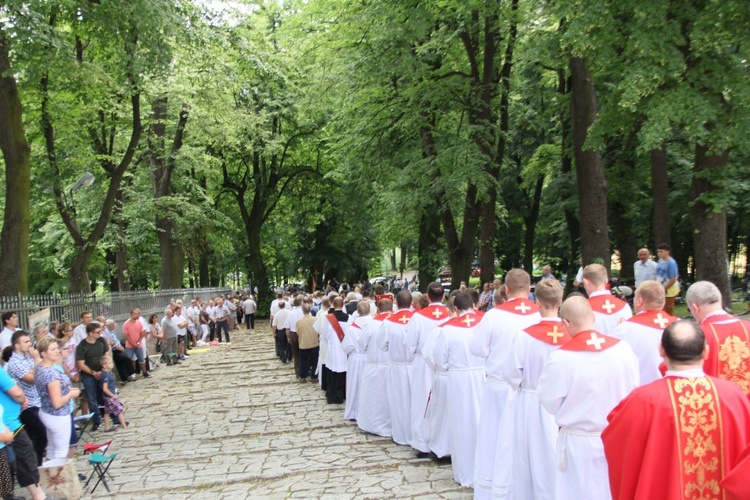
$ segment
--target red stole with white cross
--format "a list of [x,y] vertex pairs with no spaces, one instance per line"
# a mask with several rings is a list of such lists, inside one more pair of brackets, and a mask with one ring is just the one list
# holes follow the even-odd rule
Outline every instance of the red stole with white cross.
[[538,312],[538,308],[535,303],[527,299],[512,299],[497,306],[496,309],[524,316],[533,314]]
[[389,312],[384,312],[374,316],[373,320],[378,321],[383,321],[389,317],[393,313]]
[[662,310],[651,310],[639,313],[626,321],[661,330],[662,330],[671,324],[678,320],[677,318],[668,314]]
[[587,298],[594,312],[610,315],[617,313],[629,304],[626,302],[610,294],[606,294]]
[[399,324],[404,325],[408,324],[414,312],[406,309],[403,309],[391,314],[386,320],[395,323]]
[[569,333],[564,329],[560,321],[551,321],[543,321],[524,330],[527,334],[540,341],[550,345],[562,346],[571,340]]
[[560,348],[561,350],[576,351],[592,351],[596,352],[605,350],[613,346],[619,342],[619,339],[602,334],[593,330],[589,330],[580,332],[576,335],[568,342]]
[[451,326],[463,328],[470,328],[475,326],[479,322],[479,318],[477,314],[472,311],[460,316],[452,318],[441,326]]
[[439,321],[447,319],[450,315],[448,310],[444,305],[433,304],[417,311],[417,313],[431,320],[435,321]]
[[331,325],[335,332],[340,342],[343,342],[345,335],[343,330],[338,320],[332,312],[326,316]]

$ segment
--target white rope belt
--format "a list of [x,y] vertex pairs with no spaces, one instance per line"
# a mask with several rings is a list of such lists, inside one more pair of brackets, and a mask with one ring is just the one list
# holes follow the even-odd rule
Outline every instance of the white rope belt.
[[588,437],[601,437],[601,431],[585,431],[568,427],[562,427],[560,430],[560,456],[559,467],[560,471],[565,471],[567,468],[566,453],[567,455],[567,436],[570,435]]

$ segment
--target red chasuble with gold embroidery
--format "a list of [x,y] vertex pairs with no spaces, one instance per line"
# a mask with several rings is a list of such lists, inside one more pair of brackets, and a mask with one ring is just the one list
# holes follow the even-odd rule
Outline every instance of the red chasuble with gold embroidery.
[[724,492],[720,486],[721,479],[735,466],[741,453],[750,441],[750,402],[735,384],[712,377],[685,378],[670,376],[635,389],[608,416],[609,424],[601,434],[608,465],[611,492],[614,500],[645,499],[725,499]]
[[750,325],[749,322],[724,314],[708,316],[701,324],[709,349],[708,359],[704,362],[704,370],[706,374],[729,380],[738,384],[745,394],[750,394]]

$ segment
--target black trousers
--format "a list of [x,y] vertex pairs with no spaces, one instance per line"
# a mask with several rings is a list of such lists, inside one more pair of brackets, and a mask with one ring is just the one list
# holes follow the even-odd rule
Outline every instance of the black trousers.
[[28,407],[26,410],[22,411],[19,418],[33,445],[33,448],[36,455],[38,466],[42,464],[42,460],[44,456],[47,444],[46,428],[39,418],[39,413],[40,409],[37,407]]
[[245,327],[247,328],[254,329],[254,313],[252,314],[245,314]]
[[222,336],[221,332],[224,330],[226,342],[230,342],[229,331],[228,323],[229,323],[227,319],[223,319],[225,320],[220,320],[216,322],[216,334],[218,338],[218,342],[221,343],[222,341]]
[[345,396],[346,372],[335,372],[328,370],[329,375],[328,386],[326,392],[326,399],[328,404],[340,404],[344,402]]
[[299,364],[300,368],[298,376],[303,379],[310,377],[311,378],[315,378],[317,365],[319,356],[319,347],[316,347],[308,349],[299,349]]
[[15,461],[11,467],[11,471],[18,480],[19,485],[24,488],[32,484],[38,484],[40,479],[38,470],[36,453],[34,451],[33,445],[25,430],[21,429],[16,435],[11,445],[15,456]]
[[276,329],[276,345],[278,354],[280,358],[283,363],[287,363],[292,357],[291,347],[287,339],[286,333],[286,329]]
[[136,373],[136,371],[133,367],[132,361],[128,358],[122,352],[116,351],[113,348],[112,353],[113,361],[116,367],[120,380],[124,382],[132,374]]

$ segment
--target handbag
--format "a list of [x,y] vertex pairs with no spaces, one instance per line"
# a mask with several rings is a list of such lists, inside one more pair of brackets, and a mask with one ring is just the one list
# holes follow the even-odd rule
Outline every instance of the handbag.
[[65,498],[71,500],[78,500],[82,495],[82,489],[78,475],[76,470],[74,461],[70,459],[65,458],[63,459],[54,459],[43,463],[38,469],[40,477],[39,484],[41,488],[48,496]]

